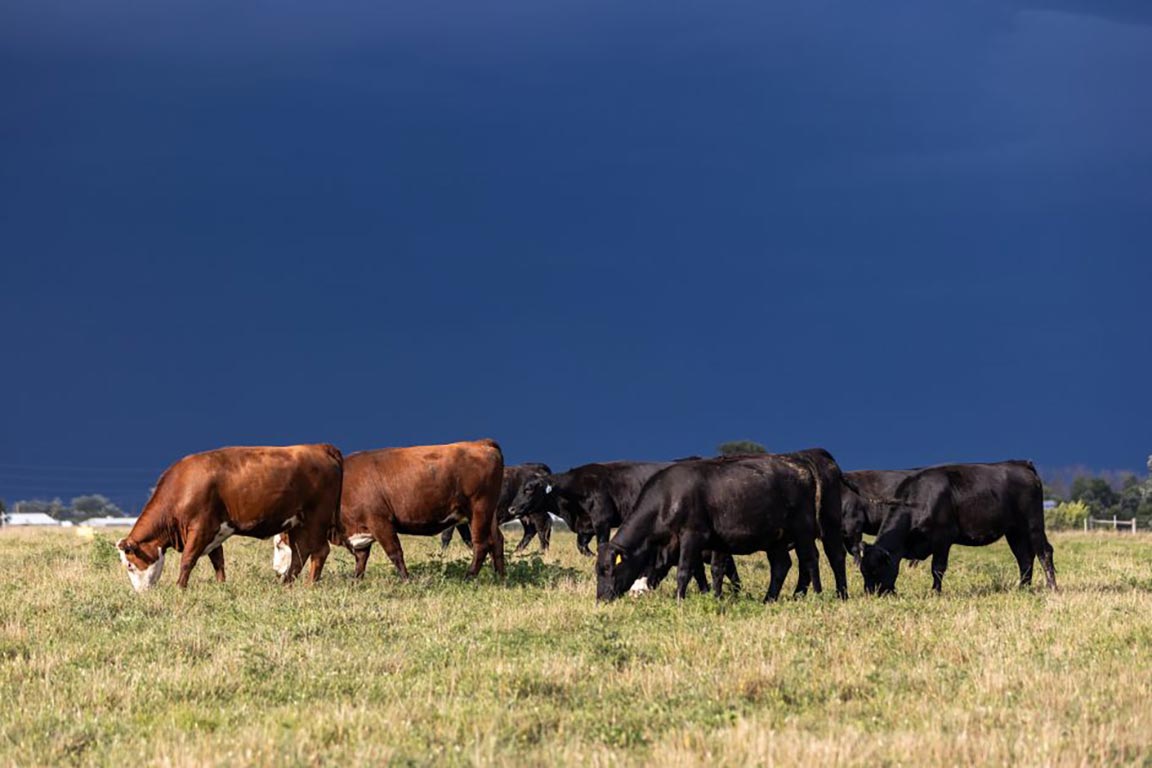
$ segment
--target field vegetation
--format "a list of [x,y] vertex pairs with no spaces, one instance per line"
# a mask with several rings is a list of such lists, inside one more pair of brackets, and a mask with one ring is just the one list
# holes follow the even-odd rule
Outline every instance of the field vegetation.
[[864,598],[858,573],[851,574],[852,599],[843,603],[828,594],[761,605],[769,574],[762,559],[740,559],[748,593],[718,601],[696,594],[677,605],[669,581],[655,594],[596,605],[591,561],[576,554],[572,535],[557,533],[549,554],[510,557],[507,582],[498,584],[487,565],[475,584],[462,581],[468,553],[457,541],[444,556],[433,539],[404,540],[413,582],[401,583],[382,552],[374,552],[363,584],[351,580],[352,557],[336,552],[320,585],[283,588],[273,580],[269,543],[234,539],[226,545],[229,582],[218,586],[205,559],[185,592],[175,588],[175,560],[155,591],[132,594],[109,533],[85,540],[68,531],[0,531],[0,764],[7,765],[422,765],[764,765],[1152,764],[1152,535],[1053,534],[1062,591],[1017,590],[1015,563],[1005,545],[954,551],[943,597],[931,595],[928,567],[902,571],[896,598]]

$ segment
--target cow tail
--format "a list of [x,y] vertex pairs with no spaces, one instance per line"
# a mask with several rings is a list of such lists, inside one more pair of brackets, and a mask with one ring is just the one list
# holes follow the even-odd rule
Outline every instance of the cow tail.
[[822,527],[823,507],[823,479],[822,474],[813,462],[809,462],[809,468],[815,479],[815,498],[816,522],[817,534],[821,541],[824,541],[824,532]]
[[341,509],[344,473],[344,458],[342,452],[332,444],[324,444],[324,450],[328,457],[335,463],[339,480],[339,485],[333,517],[329,522],[327,533],[327,541],[332,542],[342,540],[341,531]]
[[823,477],[820,466],[812,459],[802,454],[797,456],[814,479],[814,501],[816,525],[816,532],[821,541],[825,540],[822,524],[823,510],[822,506],[824,493],[823,482]]

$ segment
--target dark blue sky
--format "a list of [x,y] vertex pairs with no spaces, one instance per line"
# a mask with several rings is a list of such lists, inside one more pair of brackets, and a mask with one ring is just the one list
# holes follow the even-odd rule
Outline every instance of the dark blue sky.
[[1152,10],[1146,2],[685,2],[321,3],[8,1],[0,5],[0,498],[105,492],[135,507],[163,467],[184,454],[221,445],[332,441],[347,450],[488,436],[501,440],[509,461],[544,460],[559,468],[591,460],[705,454],[723,439],[752,437],[777,450],[823,444],[849,469],[1027,456],[1046,466],[1142,467],[1152,448],[1152,93]]

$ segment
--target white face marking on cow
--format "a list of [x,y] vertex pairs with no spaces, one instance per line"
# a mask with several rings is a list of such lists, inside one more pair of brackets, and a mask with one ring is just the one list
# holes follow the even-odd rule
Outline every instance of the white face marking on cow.
[[131,585],[137,593],[141,593],[153,587],[159,580],[163,570],[165,556],[163,550],[161,549],[155,562],[144,569],[140,569],[128,559],[124,552],[120,550],[120,557],[127,569]]
[[635,581],[629,590],[630,594],[637,595],[644,593],[650,590],[647,578],[645,577],[641,577]]
[[301,521],[299,515],[294,515],[284,522],[283,530],[288,530],[297,526],[300,525]]
[[545,490],[545,494],[549,494],[553,491],[553,486],[550,484],[546,486]]
[[292,560],[292,551],[286,534],[280,534],[273,538],[274,546],[272,564],[275,571],[280,577],[284,577],[290,567]]
[[348,537],[348,543],[351,548],[355,550],[367,548],[374,542],[374,538],[371,534],[363,533],[359,533]]
[[234,529],[226,522],[221,524],[215,537],[205,549],[204,554],[210,553],[220,546],[226,540],[234,534]]

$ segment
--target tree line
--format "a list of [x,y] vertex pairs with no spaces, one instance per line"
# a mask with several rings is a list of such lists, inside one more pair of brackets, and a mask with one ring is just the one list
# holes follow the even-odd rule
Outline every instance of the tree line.
[[38,499],[15,501],[9,510],[0,499],[0,515],[9,512],[16,514],[44,513],[61,522],[67,521],[76,522],[95,517],[123,517],[127,514],[107,497],[100,494],[87,494],[72,498],[67,504],[61,499],[42,500]]
[[1077,471],[1070,481],[1057,473],[1045,479],[1045,498],[1059,502],[1057,507],[1050,513],[1057,527],[1079,527],[1087,517],[1102,518],[1136,519],[1139,527],[1152,527],[1152,456],[1148,456],[1147,464],[1149,474],[1143,477],[1131,472],[1097,472]]

